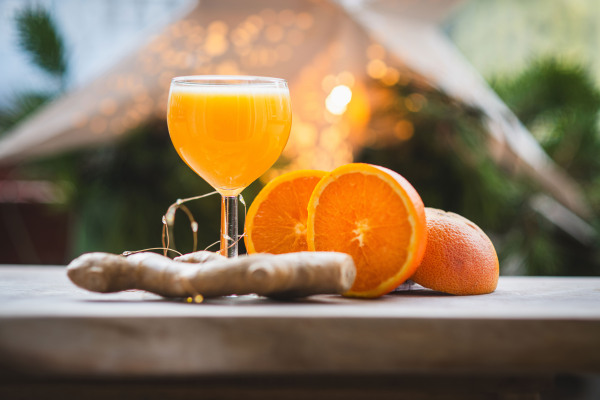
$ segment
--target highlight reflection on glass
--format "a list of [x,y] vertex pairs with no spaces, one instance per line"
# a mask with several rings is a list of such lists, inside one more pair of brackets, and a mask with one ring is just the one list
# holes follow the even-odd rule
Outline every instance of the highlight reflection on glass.
[[222,197],[221,254],[230,257],[237,256],[237,197],[241,191],[271,167],[280,155],[288,140],[291,124],[291,109],[289,91],[285,79],[239,76],[190,76],[173,78],[170,89],[167,118],[171,140],[180,157],[199,175],[218,191]]

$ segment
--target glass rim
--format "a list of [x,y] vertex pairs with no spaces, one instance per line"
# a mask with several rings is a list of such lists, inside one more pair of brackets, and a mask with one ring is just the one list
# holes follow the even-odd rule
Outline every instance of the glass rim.
[[171,84],[193,85],[202,84],[212,84],[216,85],[229,83],[232,84],[253,84],[251,83],[260,84],[287,84],[287,80],[280,78],[267,77],[261,76],[239,75],[191,75],[189,76],[178,76],[171,79]]

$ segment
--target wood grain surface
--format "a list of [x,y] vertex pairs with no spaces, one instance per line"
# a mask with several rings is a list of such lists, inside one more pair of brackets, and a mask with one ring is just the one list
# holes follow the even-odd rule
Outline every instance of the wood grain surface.
[[64,267],[4,266],[0,268],[0,369],[16,376],[125,377],[200,377],[292,374],[441,374],[450,373],[513,374],[600,373],[600,278],[557,278],[501,277],[497,291],[489,295],[457,297],[420,289],[394,293],[375,300],[348,299],[338,296],[314,296],[297,301],[283,302],[252,296],[218,298],[199,304],[189,304],[182,300],[167,300],[140,291],[105,295],[85,292],[68,282]]

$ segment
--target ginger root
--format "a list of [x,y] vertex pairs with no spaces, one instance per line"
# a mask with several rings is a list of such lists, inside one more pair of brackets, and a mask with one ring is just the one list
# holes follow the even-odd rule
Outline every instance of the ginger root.
[[209,251],[196,251],[196,252],[185,254],[174,258],[173,260],[176,261],[188,263],[203,263],[208,261],[219,260],[226,260],[227,258],[223,256],[218,253]]
[[205,297],[212,297],[235,294],[240,295],[252,293],[272,297],[301,297],[317,294],[340,294],[350,290],[357,272],[351,256],[342,253],[328,252],[306,252],[277,255],[265,254],[255,254],[229,259],[207,252],[198,252],[173,259],[154,253],[137,253],[127,257],[106,253],[87,253],[73,260],[67,267],[68,276],[77,286],[92,291],[106,293],[134,289],[144,290],[166,297],[186,297],[200,294]]

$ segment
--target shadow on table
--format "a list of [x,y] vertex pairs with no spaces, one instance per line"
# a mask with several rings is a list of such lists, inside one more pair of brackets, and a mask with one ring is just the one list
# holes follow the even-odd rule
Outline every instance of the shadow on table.
[[339,295],[317,295],[301,298],[284,298],[274,297],[272,298],[250,294],[237,296],[224,296],[204,299],[198,303],[192,297],[186,298],[163,298],[159,296],[141,291],[126,291],[129,293],[139,293],[139,297],[127,299],[120,298],[92,299],[85,299],[84,301],[90,303],[125,303],[129,304],[136,303],[168,303],[197,305],[204,304],[228,306],[247,306],[277,304],[321,305],[341,304],[357,304],[357,302],[372,303],[388,301],[390,297],[453,297],[453,295],[428,289],[419,286],[417,287],[405,287],[378,298],[368,299],[363,299],[347,297]]

